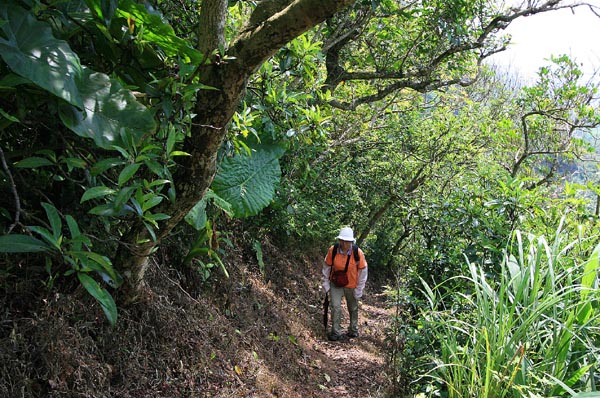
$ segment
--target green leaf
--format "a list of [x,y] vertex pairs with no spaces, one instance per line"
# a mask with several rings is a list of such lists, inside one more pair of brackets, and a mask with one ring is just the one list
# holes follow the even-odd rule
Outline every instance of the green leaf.
[[581,281],[581,284],[584,289],[581,290],[581,300],[584,301],[590,292],[593,286],[597,276],[597,271],[600,264],[600,244],[594,250],[588,260],[585,264],[583,274]]
[[579,309],[578,307],[577,318],[577,322],[582,325],[586,323],[589,319],[593,313],[593,307],[591,303],[589,302],[581,302]]
[[226,213],[228,216],[233,217],[233,212],[231,204],[230,204],[218,196],[215,192],[210,189],[208,189],[203,199],[196,204],[185,217],[186,222],[197,230],[202,230],[206,225],[207,220],[206,209],[206,205],[210,200],[217,207]]
[[[116,15],[125,18],[130,18],[136,21],[137,28],[142,30],[143,40],[151,42],[159,46],[168,55],[174,57],[181,57],[197,66],[203,59],[202,53],[191,47],[187,41],[176,36],[172,27],[163,22],[160,15],[149,13],[145,6],[137,3],[131,0],[120,0],[119,7],[116,12]],[[96,3],[103,0],[89,0],[87,1]]]
[[144,215],[143,214],[142,208],[138,200],[132,197],[130,201],[136,213],[140,216]]
[[118,0],[102,0],[98,2],[94,1],[86,1],[90,8],[94,8],[99,17],[101,17],[106,27],[109,27],[112,19],[118,6]]
[[167,195],[172,204],[173,203],[174,203],[176,199],[176,191],[174,187],[174,186],[171,185],[168,189],[167,191]]
[[257,261],[259,266],[259,270],[261,270],[261,274],[265,275],[264,274],[265,266],[262,247],[259,241],[258,240],[254,240],[252,244],[252,248],[255,250]]
[[84,160],[79,158],[74,158],[70,157],[65,159],[65,162],[70,169],[77,168],[86,168],[87,164],[88,163]]
[[168,184],[172,181],[164,179],[158,179],[160,180],[155,180],[148,184],[145,184],[146,188],[151,188],[156,186]]
[[[121,280],[120,276],[116,273],[114,269],[110,260],[106,257],[94,252],[88,251],[72,251],[65,253],[80,260],[83,265],[90,266],[90,261],[100,266],[100,268],[91,266],[92,268],[100,273],[107,283],[114,287],[117,287]],[[106,275],[109,278],[105,278]]]
[[155,127],[155,122],[151,111],[137,101],[131,91],[126,89],[117,81],[104,74],[92,71],[84,67],[79,88],[85,104],[85,109],[80,109],[64,104],[60,109],[60,117],[64,124],[79,136],[92,138],[99,147],[110,150],[114,146],[125,146],[125,142],[132,141],[137,144],[143,135],[153,131]]
[[133,177],[136,172],[137,172],[141,165],[140,163],[134,163],[125,167],[121,172],[118,178],[118,185],[121,186],[123,185]]
[[98,162],[92,166],[91,171],[92,176],[96,176],[113,167],[121,165],[126,164],[125,160],[117,158],[107,158],[109,159],[104,159]]
[[207,198],[205,197],[196,204],[188,213],[185,217],[185,221],[195,229],[199,231],[205,227],[207,221],[206,208],[207,202]]
[[87,213],[100,216],[113,216],[117,214],[117,213],[111,204],[104,204],[94,207]]
[[79,227],[76,221],[71,215],[67,215],[66,218],[67,223],[71,236],[73,239],[77,238],[82,235],[81,234]]
[[271,203],[275,193],[275,188],[281,177],[281,171],[278,159],[283,153],[283,148],[276,146],[260,146],[249,156],[243,153],[223,160],[219,167],[219,171],[215,177],[211,189],[219,196],[231,204],[236,217],[245,217],[255,215]]
[[164,213],[157,213],[155,214],[149,214],[144,216],[145,219],[151,220],[155,222],[157,221],[161,221],[166,220],[171,218],[172,217]]
[[118,315],[116,305],[111,295],[92,278],[87,274],[79,272],[77,275],[80,282],[88,292],[91,295],[99,302],[108,320],[113,326],[116,324]]
[[12,235],[4,235],[0,236],[0,252],[7,253],[16,253],[39,252],[51,251],[52,247],[42,241],[30,236],[21,234],[14,234]]
[[129,186],[121,188],[115,197],[113,203],[113,207],[115,211],[120,212],[123,207],[131,197],[132,193],[138,188],[135,186]]
[[104,74],[96,72],[82,66],[76,53],[72,51],[67,42],[55,38],[49,25],[35,19],[32,13],[16,5],[0,2],[0,18],[6,22],[0,26],[3,33],[0,37],[0,55],[12,71],[28,79],[35,84],[66,101],[60,105],[60,118],[66,126],[80,136],[93,138],[98,146],[107,149],[130,139],[136,142],[145,134],[154,130],[155,123],[151,112],[135,99],[130,90],[124,89],[118,81]]
[[11,2],[1,2],[0,7],[0,17],[4,22],[0,27],[3,33],[0,37],[0,55],[12,71],[28,79],[35,84],[78,108],[83,109],[83,100],[78,87],[78,83],[82,75],[82,68],[78,56],[70,48],[67,42],[55,38],[49,25],[37,20],[32,13]]
[[[20,85],[25,84],[29,84],[32,82],[28,79],[26,79],[13,73],[9,73],[0,79],[0,88],[13,88]],[[2,112],[3,116],[7,117],[7,118],[11,119],[11,117]],[[18,121],[18,119],[14,118],[16,119],[12,121]]]
[[164,174],[164,167],[158,162],[152,159],[146,159],[145,161],[144,159],[144,163],[148,168],[148,169],[158,176],[163,178]]
[[55,164],[49,160],[45,158],[37,157],[29,157],[15,163],[14,166],[18,168],[35,168],[45,166],[52,166]]
[[210,256],[218,263],[222,270],[226,278],[229,278],[229,274],[224,264],[221,260],[217,253],[215,251],[211,250],[212,251],[209,251]]
[[96,186],[98,187],[93,187],[86,190],[82,196],[80,200],[80,203],[82,203],[89,200],[113,194],[116,192],[115,190],[105,186]]
[[58,240],[62,233],[62,222],[57,210],[54,206],[48,203],[41,203],[45,210],[52,229],[52,233],[55,239]]
[[[6,124],[8,125],[11,123],[17,122],[18,124],[19,120],[19,119],[9,114],[1,108],[0,109],[0,115],[9,121],[10,122]],[[1,85],[0,88],[1,90]]]
[[233,217],[234,216],[234,212],[231,204],[224,199],[219,196],[213,191],[209,188],[205,197],[210,200],[212,200],[213,205],[214,205],[221,210],[226,213],[229,217]]
[[82,235],[78,225],[75,219],[70,215],[66,215],[66,219],[68,227],[70,232],[71,238],[71,242],[73,249],[77,251],[81,250],[82,245],[86,238]]
[[38,226],[28,226],[27,228],[33,232],[34,232],[40,235],[49,243],[53,245],[56,249],[60,250],[61,239],[58,239],[49,231],[46,228]]
[[173,151],[172,153],[171,151],[171,156],[191,156],[191,154],[187,152],[181,151]]
[[151,208],[156,206],[162,202],[163,198],[164,197],[157,195],[155,195],[151,197],[146,201],[145,200],[142,206],[142,211],[145,212]]
[[166,150],[168,156],[173,150],[178,138],[179,132],[172,126],[170,126],[167,139]]
[[156,242],[156,235],[154,230],[154,226],[151,224],[156,224],[155,222],[151,223],[144,221],[143,223],[150,235],[151,235],[152,241]]

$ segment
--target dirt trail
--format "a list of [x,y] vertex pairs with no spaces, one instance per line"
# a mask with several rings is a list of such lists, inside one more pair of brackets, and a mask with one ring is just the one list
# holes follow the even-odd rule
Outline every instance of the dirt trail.
[[[348,397],[375,398],[383,397],[387,385],[386,374],[385,343],[385,330],[386,324],[390,318],[390,311],[386,306],[383,294],[366,295],[361,303],[359,313],[360,337],[339,342],[326,341],[322,326],[319,332],[312,335],[314,352],[319,359],[315,363],[315,379],[321,378],[320,391],[315,391],[312,397],[327,397],[344,398]],[[348,315],[343,301],[343,312],[342,325],[343,329],[348,323]],[[314,316],[319,316],[316,310]]]
[[[391,314],[376,282],[369,280],[359,312],[359,338],[338,342],[328,342],[322,323],[322,299],[320,282],[320,254],[299,263],[298,258],[265,242],[265,270],[254,267],[242,250],[228,260],[230,277],[218,279],[213,283],[199,284],[194,277],[164,265],[170,262],[168,255],[152,266],[147,274],[149,290],[145,301],[119,309],[119,321],[115,327],[108,326],[99,305],[86,295],[57,293],[50,298],[34,287],[35,279],[26,285],[12,285],[5,281],[4,287],[13,286],[15,290],[0,292],[0,303],[6,310],[0,324],[0,359],[7,365],[0,368],[0,396],[132,398],[384,398],[388,386],[386,357],[385,330]],[[348,327],[348,315],[343,301],[342,328]]]

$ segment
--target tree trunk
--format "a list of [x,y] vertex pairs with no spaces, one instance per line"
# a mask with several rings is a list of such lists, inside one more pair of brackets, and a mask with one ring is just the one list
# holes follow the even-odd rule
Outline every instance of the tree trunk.
[[221,89],[216,95],[208,90],[201,92],[197,99],[196,111],[198,116],[194,120],[192,132],[184,142],[184,148],[191,154],[180,161],[174,174],[174,180],[177,198],[175,203],[168,203],[158,211],[168,214],[172,217],[160,225],[156,241],[152,241],[149,233],[143,223],[135,224],[124,238],[117,255],[115,263],[126,279],[125,294],[125,302],[135,301],[144,285],[144,275],[148,265],[148,259],[157,246],[203,197],[210,186],[216,172],[216,158],[227,131],[227,126],[235,110],[246,83],[246,74],[231,68],[215,68],[205,71],[206,76],[214,76],[202,82],[215,87],[216,82]]
[[[295,0],[286,5],[287,1],[276,2],[285,7],[268,16],[262,15],[254,20],[259,21],[258,25],[250,26],[239,34],[227,52],[228,59],[223,60],[216,56],[198,72],[202,83],[218,90],[199,90],[191,134],[184,142],[184,148],[191,156],[183,157],[174,174],[174,182],[177,194],[176,202],[166,204],[158,210],[170,215],[170,219],[160,224],[156,242],[152,240],[143,223],[134,224],[128,233],[124,235],[114,262],[116,267],[125,277],[125,302],[136,301],[144,285],[144,275],[148,265],[148,259],[158,245],[203,197],[210,186],[216,172],[216,158],[227,132],[227,128],[245,90],[249,77],[270,57],[285,44],[354,2],[353,0]],[[200,39],[203,44],[199,46],[207,55],[223,42],[223,30],[227,0],[207,0],[202,3],[200,20],[213,27],[200,30],[206,37]]]
[[401,235],[397,237],[396,242],[390,253],[391,254],[387,264],[387,269],[391,269],[394,262],[395,257],[400,254],[400,251],[405,240],[409,237],[411,233],[411,229],[406,225],[410,225],[410,221],[408,219],[404,230]]
[[384,203],[381,207],[375,211],[371,211],[367,225],[361,232],[359,237],[356,243],[360,247],[372,229],[381,218],[385,214],[389,208],[395,201],[397,198],[392,194]]

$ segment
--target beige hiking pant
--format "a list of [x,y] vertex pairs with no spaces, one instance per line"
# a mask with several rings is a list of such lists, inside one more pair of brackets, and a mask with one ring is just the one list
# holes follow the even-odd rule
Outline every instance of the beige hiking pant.
[[358,301],[354,296],[354,288],[342,288],[336,287],[332,282],[330,290],[330,302],[332,318],[332,334],[337,335],[342,335],[341,323],[342,311],[342,296],[344,296],[346,300],[350,321],[348,332],[358,332]]

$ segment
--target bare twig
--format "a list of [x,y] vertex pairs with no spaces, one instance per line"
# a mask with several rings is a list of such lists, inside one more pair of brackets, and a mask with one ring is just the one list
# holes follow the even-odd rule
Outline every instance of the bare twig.
[[162,270],[159,264],[156,260],[157,259],[151,259],[151,260],[154,264],[154,265],[159,271],[163,276],[166,279],[176,286],[191,300],[197,304],[201,304],[198,300],[194,298],[176,281],[170,278],[166,272]]
[[14,180],[6,162],[6,160],[2,149],[0,146],[0,159],[2,163],[3,168],[7,175],[10,185],[11,190],[15,199],[15,216],[13,224],[10,225],[8,229],[7,234],[11,232],[17,224],[19,224],[21,209],[20,199],[18,193]]

